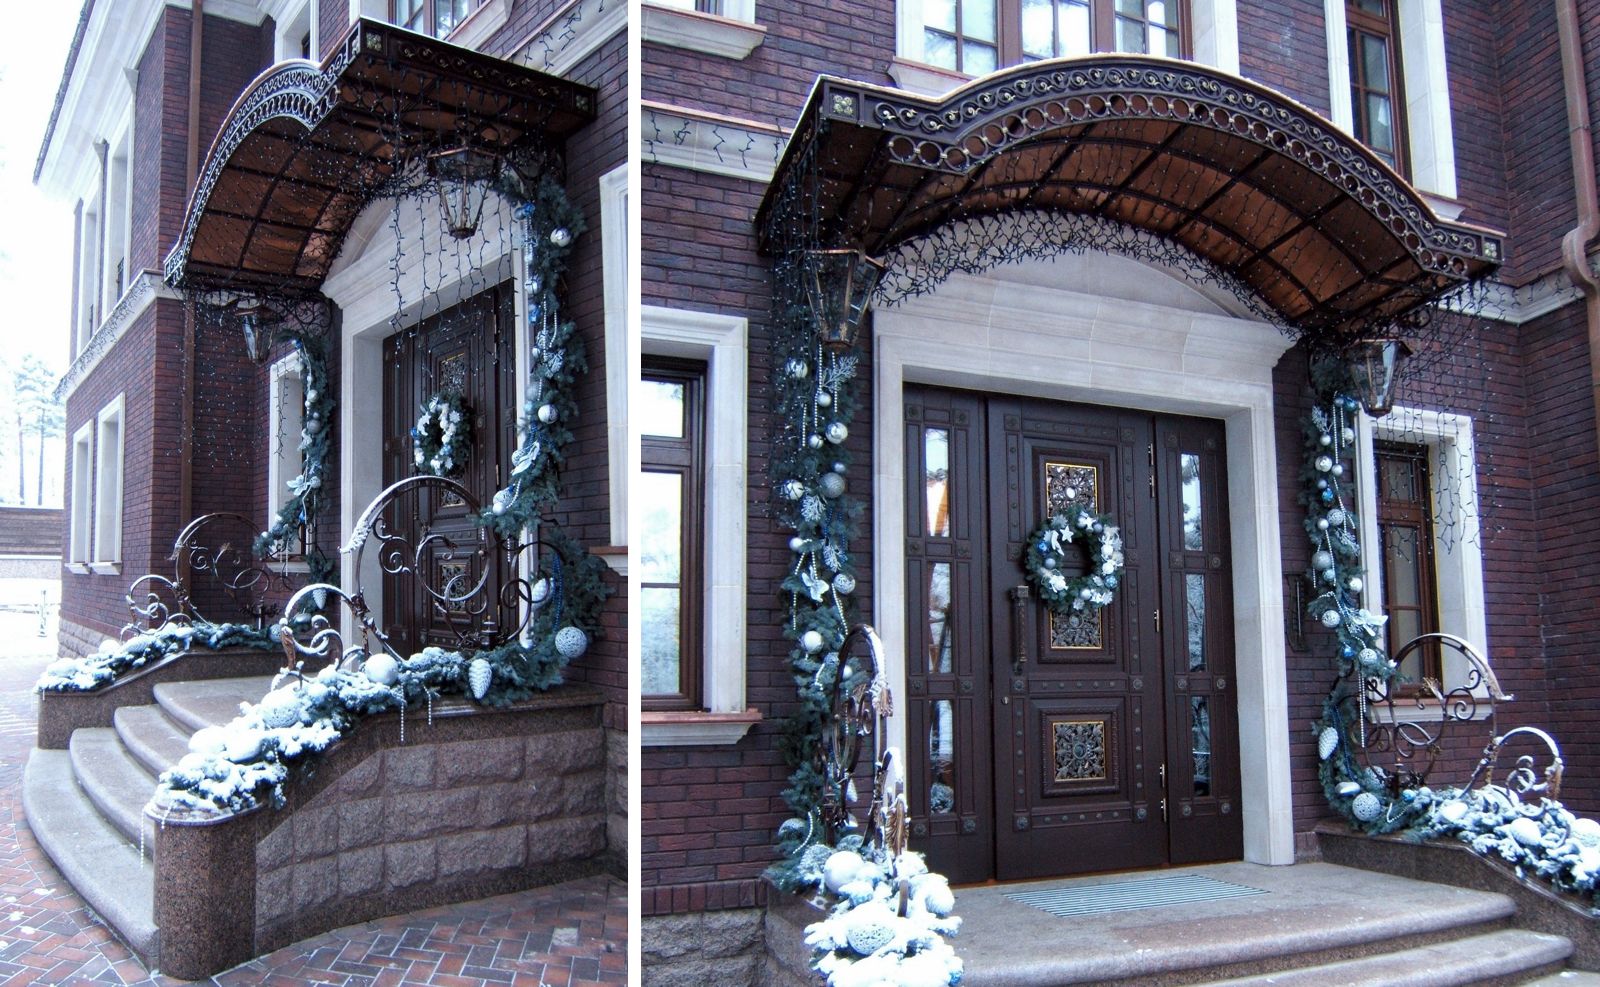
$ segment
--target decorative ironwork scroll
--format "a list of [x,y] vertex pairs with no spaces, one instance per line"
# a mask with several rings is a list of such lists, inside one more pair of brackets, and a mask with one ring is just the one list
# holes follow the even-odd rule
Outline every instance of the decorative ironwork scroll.
[[[849,631],[838,653],[832,685],[827,694],[831,713],[815,752],[816,767],[823,780],[819,811],[829,834],[828,842],[834,846],[842,835],[859,829],[850,806],[857,801],[857,774],[863,752],[869,748],[874,770],[874,790],[869,809],[867,841],[893,834],[879,831],[894,827],[892,806],[881,805],[884,787],[901,769],[887,760],[882,745],[887,719],[892,713],[892,698],[883,674],[881,640],[870,625],[858,624]],[[904,817],[902,812],[898,825],[903,846]]]
[[233,512],[217,512],[194,519],[177,536],[170,559],[175,562],[172,577],[152,572],[132,581],[125,596],[131,619],[120,631],[123,639],[169,626],[236,621],[248,623],[259,629],[265,626],[268,616],[278,610],[275,602],[295,591],[298,575],[285,559],[265,560],[254,558],[250,545],[259,526],[249,518]]

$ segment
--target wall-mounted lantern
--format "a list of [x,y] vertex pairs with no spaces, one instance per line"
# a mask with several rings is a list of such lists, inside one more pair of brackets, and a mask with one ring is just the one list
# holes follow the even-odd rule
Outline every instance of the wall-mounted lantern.
[[1366,411],[1374,417],[1382,417],[1390,411],[1394,403],[1396,383],[1402,366],[1412,354],[1412,350],[1403,340],[1396,338],[1376,338],[1355,343],[1346,351],[1346,361],[1358,395]]
[[428,175],[437,181],[444,223],[456,239],[467,239],[477,232],[489,185],[497,177],[501,164],[499,156],[462,143],[429,153],[427,160]]
[[818,335],[825,345],[834,349],[847,349],[853,344],[872,295],[886,267],[884,262],[871,257],[859,249],[807,250],[804,265],[805,293],[816,322]]

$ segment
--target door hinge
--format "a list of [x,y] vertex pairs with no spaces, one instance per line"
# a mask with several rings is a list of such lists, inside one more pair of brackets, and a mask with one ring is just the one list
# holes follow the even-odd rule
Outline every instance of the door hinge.
[[1150,443],[1147,447],[1148,462],[1151,467],[1155,467],[1155,453],[1154,444]]
[[1163,822],[1166,823],[1169,821],[1168,814],[1168,806],[1166,798],[1162,798],[1159,803]]
[[1148,487],[1150,496],[1153,500],[1156,496],[1156,479],[1153,471],[1148,478]]
[[1155,632],[1159,635],[1161,628],[1161,611],[1157,609],[1153,611],[1153,620]]
[[1167,768],[1164,762],[1158,767],[1158,773],[1162,790],[1165,792],[1167,781]]

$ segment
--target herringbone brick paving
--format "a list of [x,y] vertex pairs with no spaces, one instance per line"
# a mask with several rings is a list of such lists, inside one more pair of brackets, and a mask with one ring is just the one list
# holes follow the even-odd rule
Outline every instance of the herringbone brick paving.
[[[209,979],[220,987],[299,987],[316,983],[346,987],[577,987],[626,983],[627,892],[622,881],[598,877],[465,904],[431,909],[343,928],[293,945]],[[77,896],[40,849],[24,818],[20,796],[22,769],[34,741],[35,704],[30,687],[53,653],[55,638],[41,639],[13,615],[0,614],[0,987],[32,985],[165,985],[183,982],[147,971]]]

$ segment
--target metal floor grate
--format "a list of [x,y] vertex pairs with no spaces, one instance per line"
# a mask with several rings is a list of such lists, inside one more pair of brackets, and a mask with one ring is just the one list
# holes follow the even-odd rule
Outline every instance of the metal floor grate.
[[1200,875],[1170,875],[1006,893],[1007,899],[1038,908],[1060,917],[1068,917],[1228,899],[1268,893],[1264,890],[1222,881]]

